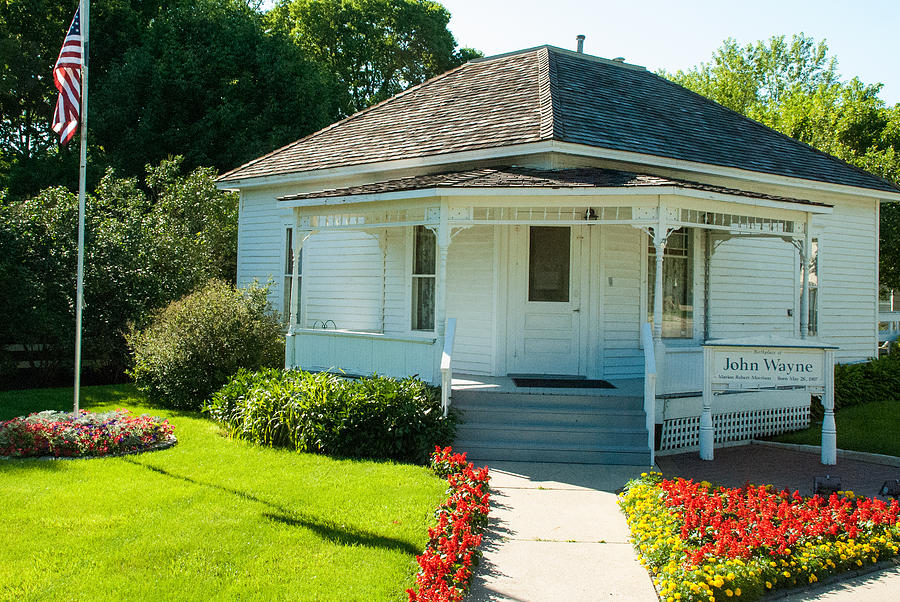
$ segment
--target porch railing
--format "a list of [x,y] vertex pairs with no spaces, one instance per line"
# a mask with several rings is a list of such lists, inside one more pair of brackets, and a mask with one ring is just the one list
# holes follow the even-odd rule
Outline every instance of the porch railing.
[[401,335],[386,335],[382,333],[313,329],[295,329],[286,336],[286,367],[315,371],[340,370],[349,375],[365,375],[376,373],[381,375],[402,378],[414,374],[426,382],[437,385],[441,383],[441,375],[438,370],[444,345],[442,340],[433,336],[421,336],[417,334]]
[[443,351],[442,352],[440,368],[441,376],[441,399],[444,418],[448,415],[450,404],[450,400],[452,393],[452,356],[455,338],[456,322],[456,318],[448,318],[446,324]]
[[879,343],[883,343],[892,342],[900,338],[900,311],[883,311],[878,313],[879,329]]
[[650,322],[644,322],[641,329],[641,338],[644,354],[645,369],[644,374],[644,409],[646,417],[646,423],[651,467],[655,462],[655,413],[657,374],[652,329]]

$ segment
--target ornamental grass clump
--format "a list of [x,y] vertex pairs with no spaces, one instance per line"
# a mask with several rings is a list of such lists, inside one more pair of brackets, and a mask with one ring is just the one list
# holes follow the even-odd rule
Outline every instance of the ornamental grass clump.
[[342,456],[425,463],[433,446],[448,444],[456,433],[456,414],[443,417],[439,390],[415,378],[397,379],[379,376],[351,379],[327,373],[311,373],[294,370],[265,369],[256,372],[240,371],[205,404],[204,411],[221,424],[230,436],[249,440],[259,444],[293,448],[297,451]]
[[742,488],[715,487],[707,483],[681,479],[666,480],[658,473],[644,473],[641,478],[629,483],[619,502],[630,527],[634,544],[643,564],[652,572],[659,596],[665,600],[707,600],[724,597],[759,598],[770,590],[811,584],[831,574],[860,568],[897,555],[900,550],[900,506],[897,502],[854,496],[851,492],[806,498],[795,492],[777,491],[770,487],[748,485]]
[[488,520],[490,494],[488,466],[476,470],[472,463],[466,461],[465,454],[454,454],[450,447],[442,448],[436,447],[431,457],[431,466],[435,473],[446,478],[449,484],[448,497],[436,511],[437,525],[429,531],[429,542],[423,554],[417,557],[420,568],[416,578],[416,589],[407,590],[410,602],[461,602],[468,590],[475,566],[480,558],[479,546]]
[[145,450],[160,444],[174,442],[174,428],[167,420],[147,415],[133,416],[126,410],[120,409],[111,412],[97,413],[82,411],[77,419],[73,419],[73,414],[55,411],[43,411],[0,423],[0,455],[18,458],[47,456],[64,457],[97,456],[127,453]]

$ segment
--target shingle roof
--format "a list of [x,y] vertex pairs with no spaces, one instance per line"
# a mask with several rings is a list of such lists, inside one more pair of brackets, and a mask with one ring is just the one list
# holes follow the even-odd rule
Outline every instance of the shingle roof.
[[577,168],[554,170],[537,169],[513,166],[474,169],[408,177],[350,187],[308,192],[280,197],[280,201],[306,200],[356,196],[428,189],[473,188],[551,188],[555,189],[594,188],[676,187],[753,198],[808,205],[824,206],[823,204],[801,199],[777,196],[725,187],[708,185],[696,182],[601,168]]
[[473,61],[404,92],[219,177],[220,182],[268,176],[552,140],[622,151],[626,151],[779,175],[893,192],[900,190],[888,182],[764,126],[646,70],[553,47],[545,46],[509,54]]

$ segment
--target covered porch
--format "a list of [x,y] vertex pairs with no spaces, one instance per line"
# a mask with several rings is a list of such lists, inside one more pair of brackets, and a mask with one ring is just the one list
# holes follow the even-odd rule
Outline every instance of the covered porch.
[[[771,334],[805,337],[816,328],[811,322],[810,283],[816,284],[815,242],[812,231],[813,216],[832,212],[825,204],[603,169],[538,170],[519,168],[492,168],[281,197],[276,202],[294,211],[286,366],[315,370],[339,370],[349,374],[415,375],[442,388],[446,408],[456,391],[517,393],[507,374],[565,375],[620,383],[602,395],[640,397],[651,451],[655,431],[661,431],[664,446],[679,449],[692,445],[691,424],[666,418],[669,406],[675,419],[686,418],[702,387],[702,341],[723,336]],[[310,300],[327,280],[337,308],[344,298],[355,298],[354,283],[329,281],[328,272],[304,270],[303,249],[316,239],[337,241],[326,248],[340,255],[340,246],[369,244],[370,308],[354,307],[373,316],[365,328],[353,327],[351,313],[312,311],[328,305]]]

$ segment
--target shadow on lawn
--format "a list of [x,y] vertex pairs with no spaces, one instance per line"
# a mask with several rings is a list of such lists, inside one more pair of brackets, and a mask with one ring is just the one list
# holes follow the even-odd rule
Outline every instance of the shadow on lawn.
[[122,457],[123,461],[139,466],[161,475],[180,480],[199,486],[215,489],[232,494],[245,500],[261,504],[269,508],[275,512],[263,512],[262,516],[270,520],[294,527],[305,527],[318,534],[321,538],[336,544],[348,546],[358,545],[383,548],[415,556],[421,553],[420,549],[411,543],[358,529],[311,518],[275,502],[269,501],[247,492],[217,484],[200,481],[190,477],[173,473],[160,467],[139,462],[132,458]]

